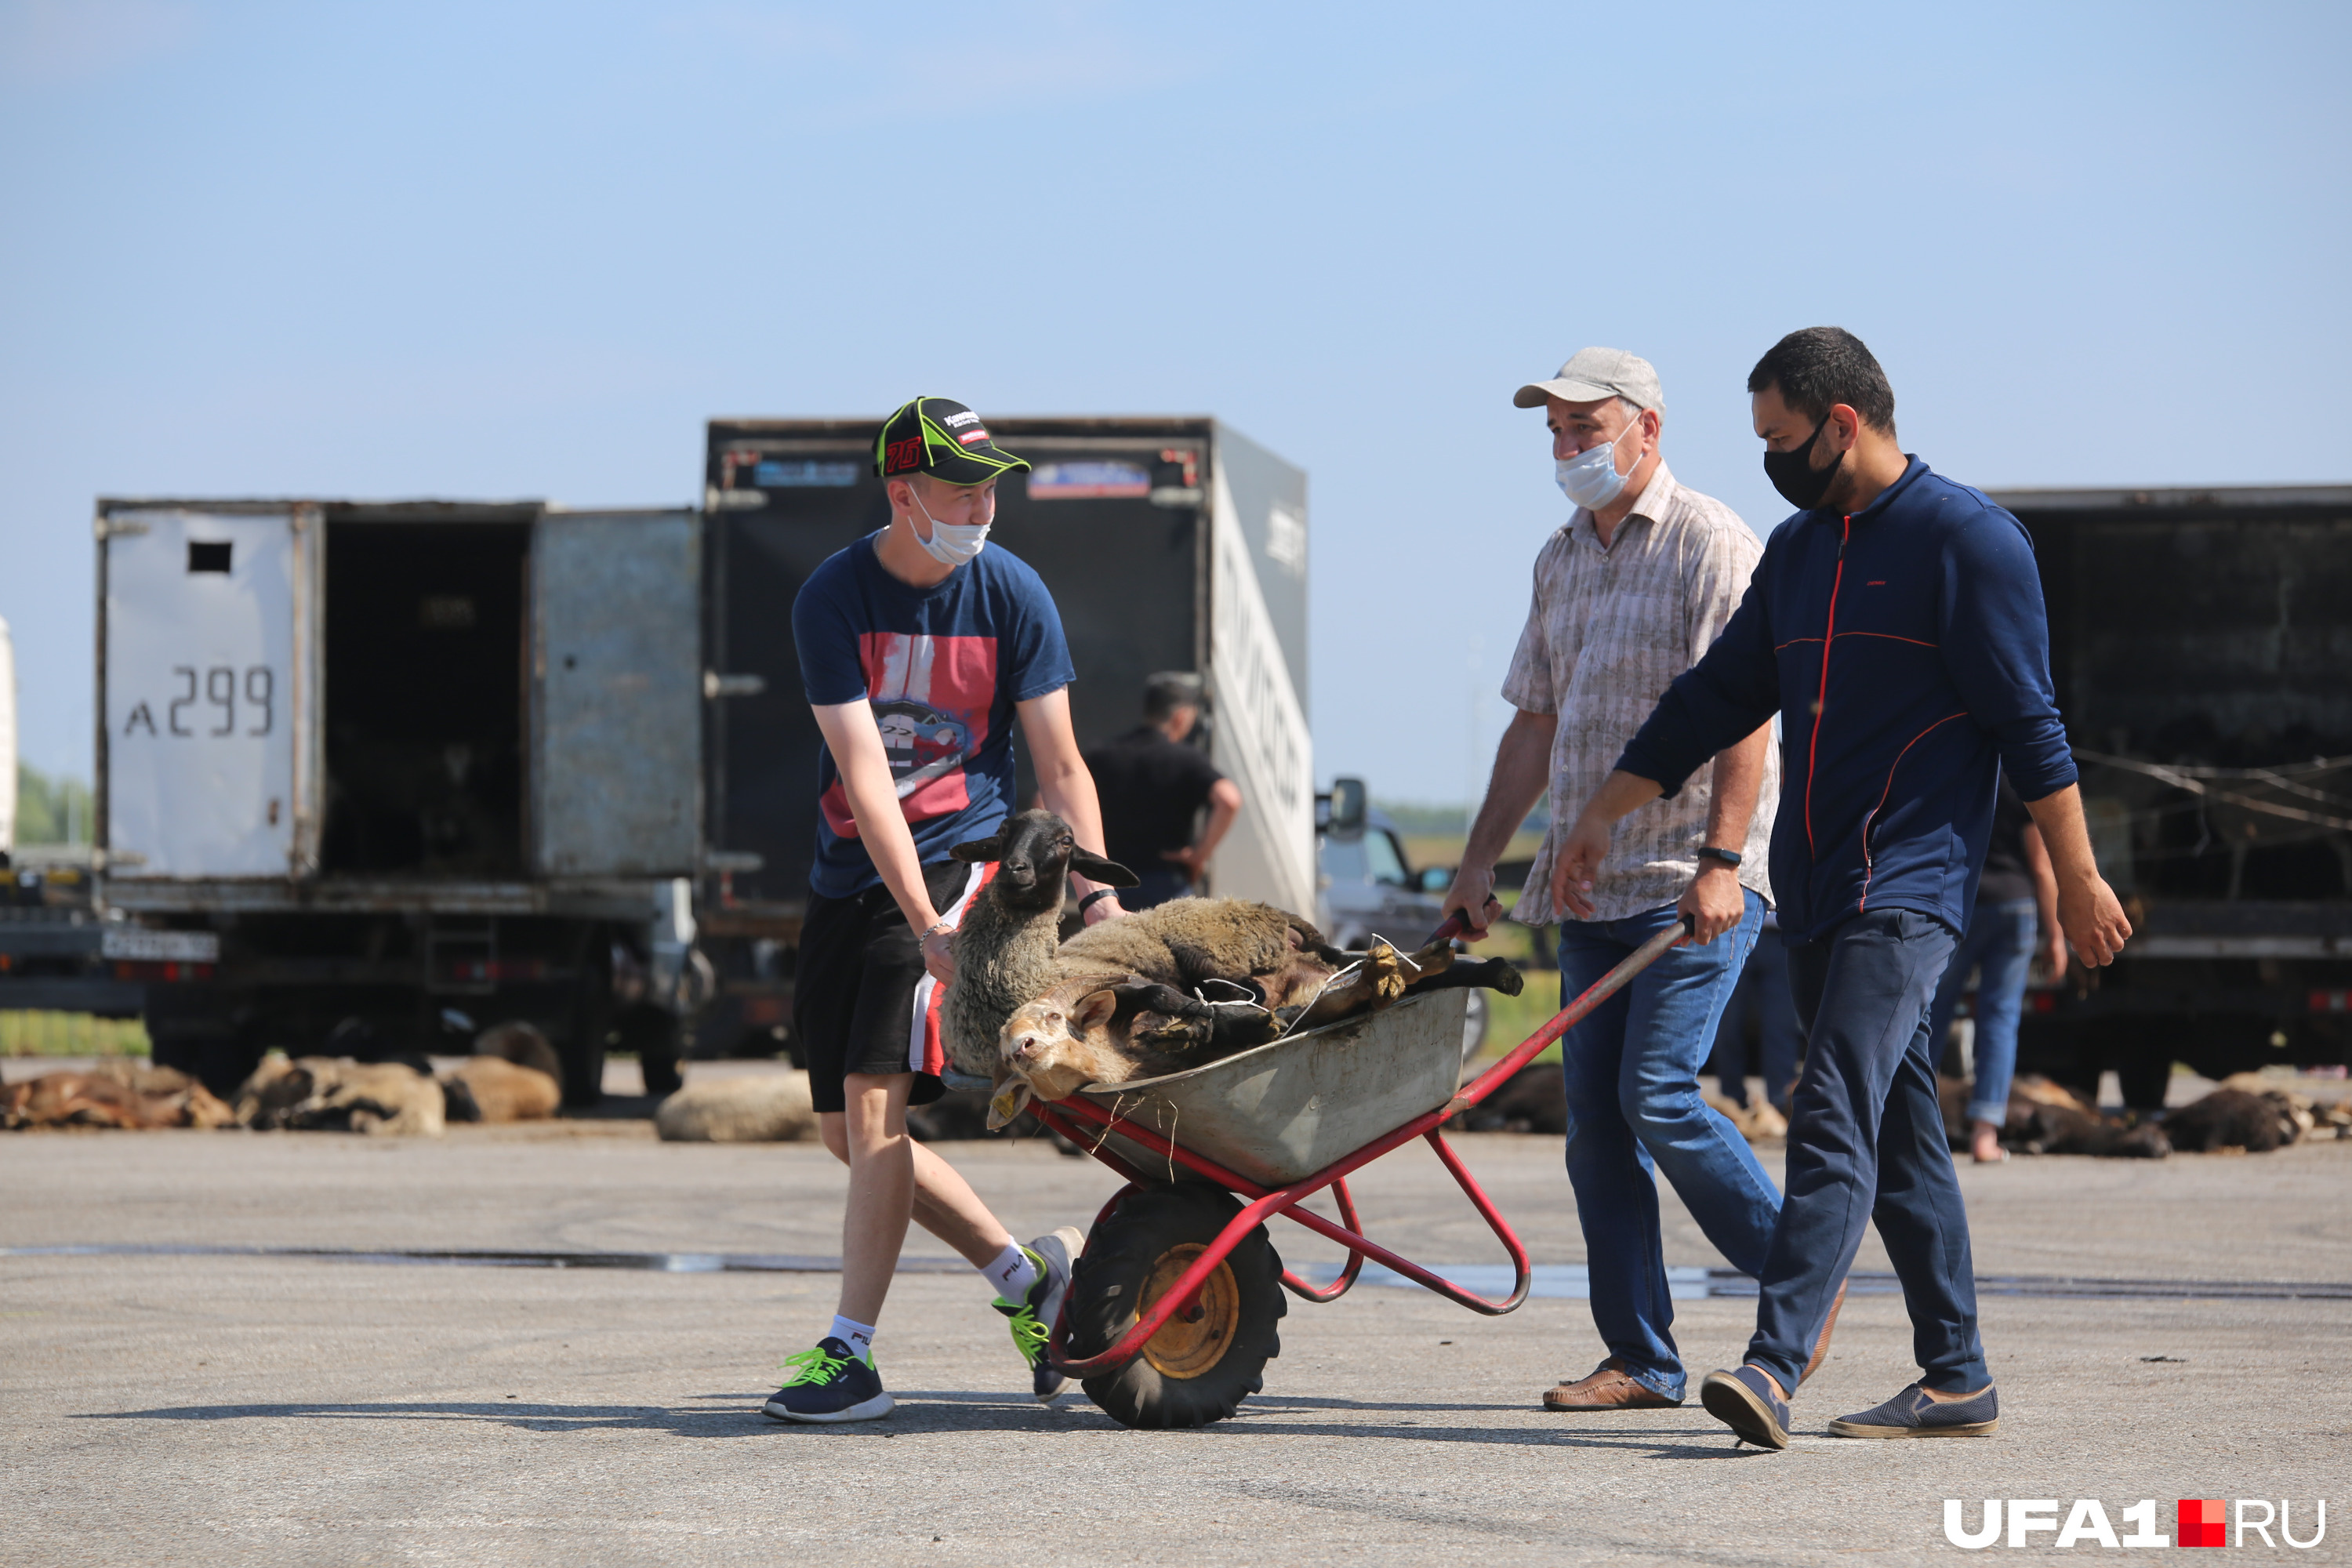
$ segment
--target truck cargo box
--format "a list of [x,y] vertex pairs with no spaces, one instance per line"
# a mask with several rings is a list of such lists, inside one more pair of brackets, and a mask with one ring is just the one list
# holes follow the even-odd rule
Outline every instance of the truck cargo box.
[[162,1051],[179,1035],[237,1042],[205,1075],[216,1079],[268,1044],[312,1050],[344,1019],[412,1049],[437,1041],[433,1020],[465,1009],[536,1016],[584,1056],[602,1053],[601,997],[611,967],[609,931],[645,927],[673,882],[698,871],[700,847],[700,517],[692,511],[573,512],[541,503],[103,500],[99,506],[98,851],[106,904],[152,926],[217,929],[223,940],[219,973],[200,987],[151,986],[150,1020]]
[[2114,968],[2036,991],[2022,1048],[2094,1079],[2100,1064],[2122,1069],[2135,1103],[2159,1103],[2163,1075],[2176,1059],[2215,1073],[2269,1063],[2344,1064],[2352,1034],[2352,487],[1994,492],[2032,533],[2048,605],[2054,679],[2081,772],[2085,807],[2102,868],[2125,900],[2137,933]]

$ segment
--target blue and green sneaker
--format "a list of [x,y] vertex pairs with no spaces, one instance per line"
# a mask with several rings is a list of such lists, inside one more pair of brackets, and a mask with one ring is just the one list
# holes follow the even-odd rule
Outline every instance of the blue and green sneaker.
[[1040,1276],[1019,1302],[995,1299],[992,1306],[1009,1318],[1013,1342],[1031,1368],[1034,1395],[1041,1402],[1050,1402],[1062,1392],[1067,1377],[1052,1364],[1047,1353],[1048,1341],[1067,1291],[1074,1258],[1084,1249],[1084,1237],[1075,1227],[1064,1226],[1026,1245],[1024,1248]]
[[803,1423],[844,1423],[884,1417],[894,1409],[894,1401],[883,1388],[869,1354],[861,1356],[841,1339],[827,1336],[813,1349],[788,1358],[784,1364],[791,1373],[762,1409],[772,1418]]

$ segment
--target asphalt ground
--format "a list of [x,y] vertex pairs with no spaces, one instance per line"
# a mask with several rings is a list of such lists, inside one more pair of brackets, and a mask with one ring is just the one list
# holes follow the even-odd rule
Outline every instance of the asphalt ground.
[[[1828,1418],[1874,1405],[1910,1380],[1909,1332],[1896,1295],[1855,1295],[1827,1363],[1796,1405],[1797,1444],[1784,1454],[1741,1449],[1694,1403],[1681,1410],[1564,1418],[1537,1408],[1539,1390],[1601,1356],[1583,1301],[1536,1299],[1510,1317],[1482,1319],[1418,1289],[1363,1288],[1329,1307],[1292,1302],[1265,1391],[1235,1420],[1191,1433],[1127,1431],[1078,1397],[1039,1408],[983,1285],[961,1268],[902,1275],[883,1321],[877,1357],[900,1406],[888,1421],[835,1430],[782,1426],[757,1414],[782,1357],[814,1342],[833,1310],[833,1275],[466,1267],[165,1253],[0,1256],[1,1563],[548,1563],[1520,1561],[1845,1562],[1944,1557],[1943,1499],[2011,1498],[2157,1500],[2166,1535],[2180,1497],[2290,1499],[2298,1536],[2326,1498],[2331,1533],[2309,1560],[2339,1559],[2352,1535],[2352,1405],[2338,1377],[2352,1334],[2352,1300],[1988,1295],[1981,1307],[2004,1422],[1989,1440],[1878,1443],[1826,1438]],[[662,1145],[637,1121],[454,1129],[439,1142],[239,1132],[35,1133],[0,1139],[0,1247],[113,1245],[835,1255],[843,1172],[816,1146]],[[2352,1142],[2242,1157],[2179,1155],[2159,1163],[2051,1158],[1963,1168],[1980,1274],[2142,1280],[2352,1282]],[[1431,1264],[1492,1263],[1501,1255],[1425,1149],[1405,1149],[1356,1183],[1370,1232]],[[1035,1144],[944,1146],[1017,1235],[1086,1221],[1116,1184],[1102,1168]],[[1490,1134],[1456,1142],[1543,1265],[1586,1261],[1555,1139]],[[1680,1301],[1675,1332],[1694,1370],[1736,1362],[1753,1319],[1750,1301]],[[1664,1256],[1672,1265],[1722,1266],[1668,1191]],[[1274,1240],[1293,1265],[1336,1258],[1336,1248],[1278,1223]],[[946,1253],[918,1231],[908,1258]],[[1886,1268],[1874,1238],[1857,1268]]]

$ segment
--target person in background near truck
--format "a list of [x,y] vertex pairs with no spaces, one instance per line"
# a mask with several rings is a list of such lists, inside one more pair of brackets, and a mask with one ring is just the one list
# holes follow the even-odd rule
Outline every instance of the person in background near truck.
[[1764,1098],[1784,1120],[1790,1111],[1802,1051],[1803,1033],[1796,1015],[1788,976],[1786,949],[1780,940],[1776,911],[1767,910],[1754,948],[1718,1027],[1710,1069],[1717,1073],[1723,1096],[1745,1111],[1750,1110],[1745,1079],[1749,1057],[1747,1027],[1752,1014],[1758,1032],[1756,1064],[1764,1086]]
[[[1670,1406],[1682,1403],[1686,1375],[1674,1342],[1654,1169],[1662,1169],[1710,1240],[1738,1268],[1762,1268],[1780,1199],[1744,1137],[1704,1100],[1696,1079],[1768,905],[1763,848],[1772,823],[1769,741],[1760,720],[1747,734],[1721,738],[1710,785],[1643,811],[1598,868],[1598,890],[1561,922],[1559,949],[1563,1002],[1582,992],[1656,933],[1688,919],[1696,931],[1571,1030],[1562,1042],[1568,1115],[1566,1162],[1587,1247],[1592,1318],[1609,1352],[1593,1373],[1545,1392],[1544,1407],[1568,1413]],[[1546,409],[1558,481],[1576,510],[1538,554],[1531,609],[1502,692],[1516,710],[1443,910],[1461,912],[1475,941],[1500,913],[1492,893],[1496,858],[1549,786],[1553,821],[1513,916],[1531,925],[1563,917],[1549,875],[1573,809],[1601,784],[1626,733],[1713,640],[1746,588],[1762,546],[1730,509],[1676,483],[1658,453],[1664,396],[1650,363],[1615,349],[1585,348],[1549,381],[1519,388],[1516,406]]]
[[[1099,795],[1109,859],[1138,870],[1139,884],[1123,896],[1127,907],[1139,911],[1192,892],[1209,859],[1241,813],[1242,798],[1236,786],[1214,768],[1202,749],[1184,743],[1198,721],[1202,695],[1201,678],[1187,672],[1160,672],[1147,679],[1143,725],[1088,752],[1085,759]],[[1195,838],[1194,826],[1205,806],[1208,816]]]
[[1973,1160],[1981,1164],[2007,1158],[1999,1142],[2015,1064],[2020,1020],[2032,963],[2037,950],[2045,947],[2053,980],[2063,977],[2067,961],[2064,937],[2056,917],[2057,884],[2042,835],[2006,774],[2000,780],[1981,877],[1967,926],[1936,994],[1929,1016],[1928,1049],[1939,1058],[1971,972],[1978,972],[1973,1016],[1973,1082],[1968,1109]]
[[1771,535],[1751,587],[1706,655],[1666,691],[1564,837],[1553,889],[1580,910],[1609,863],[1615,821],[1677,791],[1708,757],[1780,712],[1787,773],[1770,858],[1797,1004],[1810,1033],[1787,1145],[1786,1194],[1760,1279],[1758,1326],[1743,1365],[1703,1380],[1702,1403],[1748,1442],[1786,1448],[1791,1396],[1872,1220],[1903,1284],[1922,1377],[1879,1407],[1830,1422],[1831,1435],[1858,1437],[1974,1436],[1995,1429],[1998,1400],[1980,1341],[1966,1216],[1941,1116],[1927,1037],[1927,1008],[1972,901],[2002,768],[2026,801],[2055,865],[2059,922],[2085,963],[2107,964],[2131,931],[2096,868],[2049,670],[2047,620],[2031,540],[2015,517],[1899,449],[1887,377],[1860,340],[1838,328],[1791,332],[1759,361],[1747,382],[1768,478],[1799,512]]
[[[875,471],[887,481],[888,525],[827,559],[810,575],[793,605],[793,629],[807,696],[822,732],[818,840],[798,958],[793,1030],[803,1045],[824,1144],[850,1167],[838,1315],[814,1348],[790,1358],[791,1375],[764,1406],[769,1416],[804,1423],[882,1417],[893,1407],[874,1364],[874,1331],[910,1218],[961,1253],[989,1280],[1041,1401],[1054,1397],[1065,1381],[1045,1354],[1081,1237],[1070,1226],[1020,1246],[946,1162],[908,1136],[906,1109],[939,1098],[943,1067],[929,995],[954,977],[947,937],[990,869],[953,860],[950,847],[989,836],[1008,815],[1016,784],[1012,728],[1017,715],[1045,803],[1069,824],[1082,850],[1073,865],[1101,864],[1082,849],[1101,841],[1096,795],[1072,733],[1066,689],[1074,675],[1057,612],[1035,572],[1001,549],[985,550],[998,476],[1028,464],[995,447],[978,416],[958,403],[924,396],[894,412],[877,440]],[[1114,894],[1073,873],[1089,924],[1121,912]],[[886,744],[877,710],[919,743]]]

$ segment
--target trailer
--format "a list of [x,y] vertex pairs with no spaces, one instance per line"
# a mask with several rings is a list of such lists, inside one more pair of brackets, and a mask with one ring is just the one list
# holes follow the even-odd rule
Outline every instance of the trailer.
[[467,1048],[478,1027],[520,1019],[544,1029],[562,1059],[567,1104],[594,1103],[610,1031],[657,1059],[689,997],[681,979],[701,849],[700,521],[693,511],[570,511],[546,502],[107,500],[97,504],[98,689],[96,861],[106,915],[122,925],[118,976],[140,984],[155,1057],[230,1091],[268,1047],[377,1055]]
[[[997,439],[1035,467],[999,480],[992,543],[1036,568],[1056,602],[1077,673],[1070,701],[1079,744],[1090,747],[1139,723],[1145,678],[1157,670],[1194,670],[1205,676],[1205,713],[1194,739],[1241,790],[1244,810],[1208,868],[1213,890],[1305,910],[1317,907],[1313,772],[1307,721],[1307,476],[1218,420],[1203,417],[991,418]],[[871,470],[879,420],[716,419],[708,426],[706,620],[713,670],[706,777],[712,846],[698,923],[719,976],[719,997],[697,1030],[700,1054],[787,1050],[793,957],[814,844],[819,733],[803,697],[788,613],[803,582],[826,558],[889,521],[884,483]],[[1024,760],[1019,797],[1035,791]]]
[[2113,966],[2034,987],[2021,1034],[2021,1063],[2089,1086],[2111,1068],[2133,1107],[2157,1107],[2175,1060],[2212,1077],[2269,1064],[2340,1068],[2352,1059],[2352,486],[2298,488],[1993,492],[2033,536],[2049,610],[2053,675],[2081,773],[2084,805],[2100,868],[2123,900],[2137,933]]

